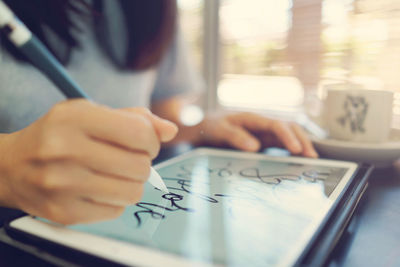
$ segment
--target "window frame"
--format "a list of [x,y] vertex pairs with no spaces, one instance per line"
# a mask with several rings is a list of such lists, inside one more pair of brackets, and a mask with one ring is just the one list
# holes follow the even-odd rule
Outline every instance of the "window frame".
[[220,42],[220,18],[219,13],[221,0],[204,0],[203,24],[204,28],[204,34],[203,49],[204,53],[203,60],[203,73],[206,87],[206,91],[204,107],[206,111],[212,111],[217,109],[218,103],[217,95],[220,73],[220,53],[221,53],[219,44]]

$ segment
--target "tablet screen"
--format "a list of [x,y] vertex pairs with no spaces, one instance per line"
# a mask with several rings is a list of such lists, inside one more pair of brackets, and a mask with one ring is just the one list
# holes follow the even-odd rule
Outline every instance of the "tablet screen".
[[331,161],[291,158],[273,158],[255,154],[204,149],[190,153],[186,156],[165,162],[156,167],[171,193],[164,193],[147,183],[142,201],[127,208],[123,215],[115,220],[94,224],[73,226],[69,228],[169,253],[199,262],[235,266],[260,266],[292,264],[310,241],[313,235],[348,182],[356,167],[355,164]]

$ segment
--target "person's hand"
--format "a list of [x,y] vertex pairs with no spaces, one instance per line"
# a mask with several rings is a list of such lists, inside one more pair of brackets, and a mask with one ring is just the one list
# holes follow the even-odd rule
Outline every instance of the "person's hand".
[[298,125],[294,123],[289,123],[271,119],[265,117],[257,114],[244,112],[245,113],[239,113],[227,115],[220,115],[208,117],[204,120],[200,126],[202,130],[201,135],[200,142],[220,146],[230,146],[241,150],[254,152],[266,147],[283,147],[287,149],[293,154],[316,158],[318,155],[303,129]]
[[142,108],[117,110],[98,105],[85,100],[72,100],[58,103],[43,117],[23,130],[7,135],[0,135],[0,205],[21,209],[30,214],[46,218],[62,224],[74,224],[109,219],[120,215],[126,206],[133,204],[140,200],[144,185],[150,173],[151,161],[159,152],[160,142],[170,141],[177,134],[177,128],[174,124],[161,119]]

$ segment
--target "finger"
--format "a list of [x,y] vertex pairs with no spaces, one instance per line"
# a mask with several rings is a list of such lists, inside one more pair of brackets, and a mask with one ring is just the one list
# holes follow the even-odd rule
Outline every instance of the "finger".
[[[133,205],[140,201],[143,195],[144,187],[144,183],[139,183],[121,180],[115,179],[108,177],[104,176],[104,185],[108,184],[107,187],[100,186],[102,190],[88,190],[87,193],[88,193],[87,198],[96,202],[110,205],[123,206]],[[97,183],[100,179],[100,175],[97,175],[96,179]]]
[[143,191],[144,181],[139,182],[126,179],[122,179],[118,176],[113,176],[93,171],[70,162],[57,162],[48,165],[46,168],[46,177],[42,179],[42,183],[38,192],[42,196],[47,196],[47,198],[81,198],[90,199],[97,202],[110,205],[124,206],[133,204],[141,199]]
[[225,132],[220,134],[225,137],[226,142],[233,147],[241,150],[248,151],[258,151],[260,148],[260,143],[257,138],[256,138],[243,128],[235,125],[228,124],[221,130]]
[[129,112],[136,112],[145,116],[150,120],[154,127],[160,140],[163,142],[167,142],[172,140],[176,135],[178,131],[178,129],[177,125],[170,121],[163,119],[158,116],[154,114],[149,110],[148,109],[139,107],[134,107],[136,108],[128,108],[122,109]]
[[157,155],[160,148],[160,142],[156,132],[150,120],[142,115],[118,110],[114,110],[103,106],[95,105],[88,109],[84,116],[81,116],[83,122],[81,126],[88,135],[97,139],[103,140],[130,149],[143,151],[149,154],[153,158]]
[[72,192],[78,192],[81,197],[100,203],[119,206],[125,206],[137,203],[143,195],[144,183],[121,179],[115,177],[93,172],[83,169],[76,169],[76,172],[80,174],[69,178],[74,185],[70,187]]
[[271,129],[274,120],[254,113],[244,112],[243,113],[235,114],[231,116],[230,115],[230,119],[235,125],[240,125],[251,131],[264,132],[269,132]]
[[151,160],[149,154],[127,150],[126,150],[114,145],[93,140],[84,139],[77,141],[77,145],[80,149],[73,152],[78,163],[95,171],[106,174],[132,180],[139,182],[143,182],[147,180],[150,174]]
[[295,124],[291,124],[291,129],[292,127],[293,131],[297,137],[301,144],[303,149],[302,152],[303,155],[307,157],[316,158],[318,158],[318,154],[314,148],[311,141],[310,140],[307,135],[299,125]]
[[284,144],[279,140],[275,134],[270,131],[271,132],[266,132],[258,133],[257,136],[258,138],[261,142],[263,147],[274,147],[285,148]]
[[285,123],[277,121],[273,121],[271,130],[289,151],[294,154],[298,154],[302,151],[302,147],[295,134],[291,128]]
[[125,208],[124,206],[120,206],[110,205],[99,203],[88,199],[82,198],[75,198],[71,199],[67,198],[63,198],[47,204],[42,216],[42,214],[38,215],[49,219],[55,222],[60,223],[65,225],[81,223],[86,223],[97,222],[103,220],[111,219],[115,218],[119,216],[124,212]]

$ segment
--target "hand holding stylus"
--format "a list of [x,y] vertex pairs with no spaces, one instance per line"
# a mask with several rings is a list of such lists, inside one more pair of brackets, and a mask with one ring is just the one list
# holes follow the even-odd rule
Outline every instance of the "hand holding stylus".
[[117,110],[95,104],[85,100],[69,100],[56,105],[43,117],[28,127],[18,132],[4,136],[0,141],[1,151],[8,151],[0,162],[0,172],[5,175],[1,178],[0,195],[0,203],[6,206],[21,209],[33,215],[47,218],[58,223],[69,224],[98,221],[117,217],[123,212],[126,206],[136,203],[142,196],[144,184],[149,177],[152,159],[158,154],[160,143],[171,140],[177,132],[176,126],[151,114],[147,109]]

